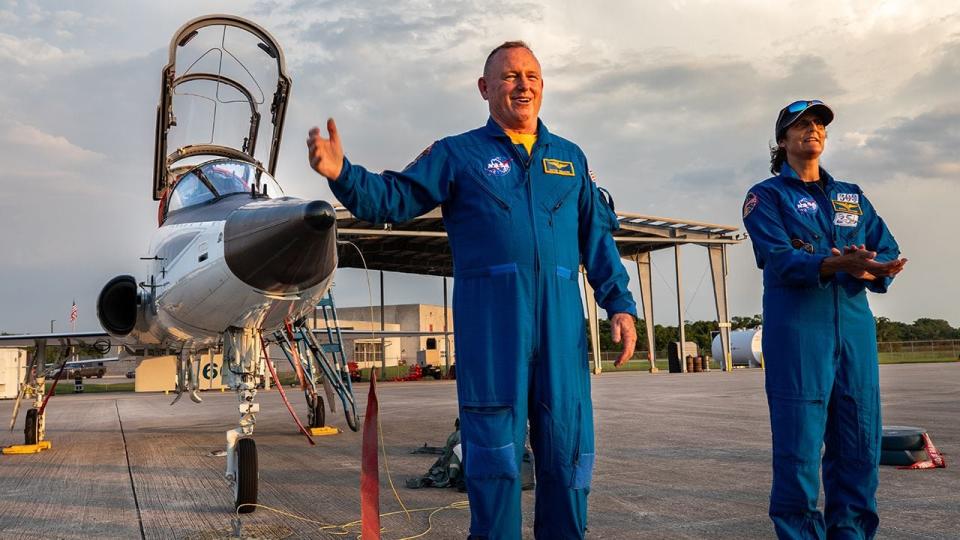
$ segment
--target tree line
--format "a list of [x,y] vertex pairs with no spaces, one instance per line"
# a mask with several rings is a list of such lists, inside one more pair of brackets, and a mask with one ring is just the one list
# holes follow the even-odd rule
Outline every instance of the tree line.
[[[944,319],[920,318],[911,323],[892,321],[885,317],[875,317],[878,341],[884,342],[893,341],[915,341],[960,339],[960,328],[954,328]],[[687,321],[684,326],[686,340],[697,344],[701,351],[709,354],[713,336],[719,329],[717,321]],[[678,341],[677,326],[666,326],[655,323],[654,332],[658,356],[665,356],[669,343]],[[750,316],[734,316],[731,320],[732,330],[752,329],[762,326],[762,318],[760,314]],[[600,320],[600,346],[602,351],[611,351],[620,348],[612,342],[609,321]],[[637,351],[647,351],[648,346],[644,319],[637,319],[636,324],[638,338]],[[586,336],[589,344],[589,329]]]

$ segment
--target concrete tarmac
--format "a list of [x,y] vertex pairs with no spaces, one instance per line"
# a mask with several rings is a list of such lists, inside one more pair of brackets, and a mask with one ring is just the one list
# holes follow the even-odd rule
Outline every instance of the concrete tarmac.
[[[207,392],[201,405],[185,399],[170,407],[173,396],[125,393],[55,396],[48,407],[47,436],[54,448],[36,455],[0,456],[0,538],[227,538],[231,536],[232,497],[222,476],[226,458],[213,454],[224,447],[224,431],[237,425],[236,398],[230,393]],[[773,538],[766,512],[771,473],[768,417],[761,370],[738,370],[733,373],[674,374],[608,373],[593,379],[598,455],[590,503],[588,539]],[[260,468],[259,503],[311,520],[305,521],[263,509],[241,517],[244,538],[355,538],[360,530],[329,527],[359,520],[359,432],[319,438],[313,448],[299,435],[276,390],[261,393],[256,438]],[[879,499],[881,518],[880,538],[960,538],[960,465],[953,461],[960,443],[960,363],[880,366],[885,424],[924,426],[947,459],[948,469],[908,471],[882,467]],[[407,509],[442,508],[467,498],[465,494],[445,489],[407,490],[403,481],[426,472],[437,456],[409,454],[420,445],[442,446],[457,416],[455,383],[423,381],[378,386],[387,466]],[[433,527],[423,538],[466,538],[469,522],[468,509],[439,510],[428,521],[429,510],[383,517],[383,538],[393,540],[417,535]],[[381,512],[401,510],[387,481],[381,454]],[[525,538],[532,538],[533,492],[523,492]],[[23,412],[14,432],[0,431],[0,445],[22,444]],[[307,415],[300,391],[287,390],[303,421]],[[338,403],[338,414],[328,413],[328,424],[347,429]],[[0,418],[9,419],[13,402],[0,401]],[[356,385],[357,402],[365,404],[368,384]]]

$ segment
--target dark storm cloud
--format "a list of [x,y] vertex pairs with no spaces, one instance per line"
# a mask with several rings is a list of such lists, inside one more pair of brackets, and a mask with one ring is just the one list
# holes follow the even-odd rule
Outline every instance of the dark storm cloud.
[[[780,58],[771,65],[759,65],[744,59],[713,57],[687,57],[676,55],[636,55],[614,62],[594,61],[586,64],[576,55],[556,72],[565,79],[564,89],[549,96],[551,111],[565,129],[581,133],[576,137],[588,150],[592,166],[621,193],[621,199],[636,201],[635,211],[687,214],[699,211],[702,218],[735,223],[738,205],[746,188],[768,175],[768,150],[777,111],[787,103],[801,97],[842,95],[844,90],[831,69],[821,57],[807,55]],[[658,201],[654,208],[649,201]]]
[[867,173],[879,181],[891,180],[899,176],[956,180],[960,179],[960,120],[960,100],[953,104],[941,107],[910,118],[895,118],[866,138],[862,145],[847,152],[837,160],[842,166]]

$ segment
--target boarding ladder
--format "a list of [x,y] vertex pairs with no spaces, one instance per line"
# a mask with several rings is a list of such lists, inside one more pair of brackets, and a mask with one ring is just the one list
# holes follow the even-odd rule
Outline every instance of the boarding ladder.
[[325,327],[312,330],[307,326],[305,318],[288,324],[285,330],[279,330],[274,333],[274,339],[295,371],[302,372],[308,402],[313,407],[318,399],[322,408],[322,401],[317,391],[321,386],[331,404],[331,410],[335,410],[332,404],[334,391],[343,406],[348,427],[354,431],[358,431],[356,407],[351,380],[332,292],[328,292],[319,302],[316,307],[321,312]]

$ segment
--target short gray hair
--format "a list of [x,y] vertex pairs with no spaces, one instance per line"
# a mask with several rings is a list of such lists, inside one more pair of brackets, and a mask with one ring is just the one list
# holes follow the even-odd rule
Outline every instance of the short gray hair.
[[513,41],[507,41],[498,46],[491,51],[486,59],[483,71],[483,75],[486,76],[492,60],[497,53],[502,50],[516,48],[523,48],[528,50],[532,55],[533,52],[529,45],[521,40],[517,40]]

